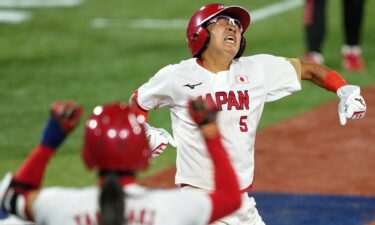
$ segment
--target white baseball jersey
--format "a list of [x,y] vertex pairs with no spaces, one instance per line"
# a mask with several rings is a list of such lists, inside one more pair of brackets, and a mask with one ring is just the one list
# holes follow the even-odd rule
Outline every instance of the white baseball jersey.
[[[157,191],[144,188],[135,184],[125,186],[124,189],[126,196],[124,219],[126,216],[128,225],[174,225],[178,224],[185,225],[200,225],[207,224],[210,218],[212,208],[211,201],[208,195],[204,193],[194,192],[182,192],[179,190],[161,190]],[[42,190],[33,205],[33,212],[36,224],[47,225],[98,225],[98,202],[99,190],[96,186],[82,189],[62,188],[47,188]]]
[[219,110],[217,121],[223,138],[224,147],[228,150],[230,158],[239,180],[241,190],[249,187],[252,183],[254,171],[254,144],[256,131],[263,109],[265,102],[279,99],[301,89],[299,74],[291,63],[286,58],[263,54],[247,57],[242,57],[237,60],[233,60],[229,70],[215,74],[207,70],[198,64],[195,58],[183,61],[178,64],[166,66],[138,89],[138,105],[146,111],[163,107],[170,107],[173,133],[177,146],[177,156],[176,163],[177,171],[175,179],[176,184],[187,184],[206,189],[213,189],[213,167],[203,140],[198,129],[187,112],[187,103],[189,98],[193,99],[201,97],[207,100],[215,102]]

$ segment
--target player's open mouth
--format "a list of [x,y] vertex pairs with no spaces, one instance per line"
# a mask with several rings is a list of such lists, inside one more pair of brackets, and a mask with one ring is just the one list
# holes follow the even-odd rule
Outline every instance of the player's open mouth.
[[225,36],[224,41],[227,42],[234,44],[236,39],[234,36],[231,35],[226,37]]

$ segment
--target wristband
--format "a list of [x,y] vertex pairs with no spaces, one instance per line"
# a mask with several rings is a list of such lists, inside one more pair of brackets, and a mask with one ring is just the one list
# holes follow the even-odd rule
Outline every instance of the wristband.
[[66,136],[66,133],[63,131],[58,122],[53,116],[51,116],[47,124],[43,133],[42,138],[40,144],[44,146],[47,146],[53,149],[57,149],[61,144],[64,140]]
[[323,82],[323,87],[329,91],[336,93],[339,88],[343,86],[348,85],[348,83],[335,71],[330,71],[325,78]]

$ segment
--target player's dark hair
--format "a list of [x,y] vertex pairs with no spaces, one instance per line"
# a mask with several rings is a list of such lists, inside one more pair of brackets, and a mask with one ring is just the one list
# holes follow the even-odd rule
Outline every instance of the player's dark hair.
[[105,172],[101,171],[101,174],[104,179],[103,186],[102,184],[99,200],[100,212],[99,225],[122,225],[126,224],[125,213],[125,194],[119,182],[118,174],[114,172]]
[[239,50],[234,58],[235,59],[237,59],[241,57],[245,51],[247,43],[246,40],[246,39],[242,34],[241,39],[240,46]]

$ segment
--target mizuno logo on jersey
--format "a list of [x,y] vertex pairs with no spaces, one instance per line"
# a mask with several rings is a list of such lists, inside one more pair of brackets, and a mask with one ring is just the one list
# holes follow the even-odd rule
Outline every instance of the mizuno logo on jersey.
[[182,86],[185,87],[190,87],[188,88],[193,89],[197,86],[201,85],[203,82],[199,82],[201,83],[193,84],[186,84]]

